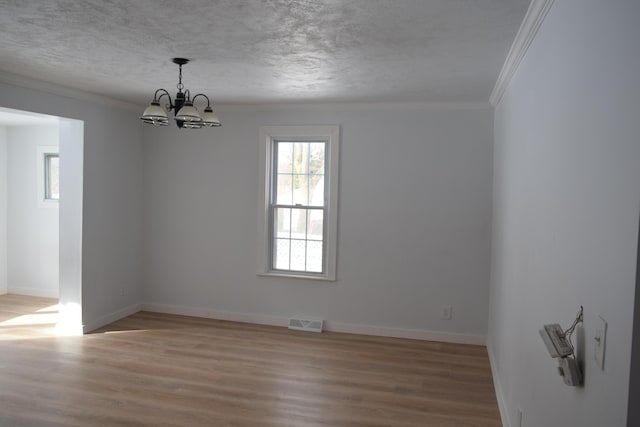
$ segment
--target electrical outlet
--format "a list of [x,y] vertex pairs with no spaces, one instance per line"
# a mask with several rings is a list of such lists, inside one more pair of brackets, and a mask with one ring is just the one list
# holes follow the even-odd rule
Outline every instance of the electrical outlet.
[[595,337],[595,349],[594,356],[597,366],[602,370],[604,370],[605,349],[606,345],[606,341],[607,323],[602,317],[598,316]]
[[120,289],[120,295],[123,296],[125,295],[125,289],[126,288],[122,287]]
[[450,305],[443,305],[441,308],[441,319],[446,320],[451,320],[452,318],[452,306]]

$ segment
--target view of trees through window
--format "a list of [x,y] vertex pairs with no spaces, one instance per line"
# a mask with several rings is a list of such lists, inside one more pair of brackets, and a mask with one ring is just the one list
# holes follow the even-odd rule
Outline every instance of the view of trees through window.
[[326,142],[299,142],[277,141],[274,148],[275,156],[272,214],[274,230],[272,267],[277,270],[285,270],[318,273],[323,273],[324,218],[325,192],[324,178]]

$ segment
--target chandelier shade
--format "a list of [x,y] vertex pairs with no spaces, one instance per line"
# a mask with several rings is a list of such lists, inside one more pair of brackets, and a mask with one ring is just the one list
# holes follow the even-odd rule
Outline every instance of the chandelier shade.
[[[197,94],[191,98],[189,89],[185,89],[182,80],[182,66],[190,61],[185,58],[173,58],[172,61],[179,66],[179,78],[177,86],[178,91],[175,96],[175,102],[171,97],[168,91],[164,89],[160,89],[156,90],[153,100],[140,117],[141,121],[147,124],[163,126],[167,126],[169,122],[169,118],[167,113],[173,110],[175,115],[174,119],[179,128],[198,129],[204,126],[211,127],[217,127],[221,126],[220,120],[211,107],[209,96],[202,94]],[[194,104],[195,100],[199,97],[206,98],[207,104],[201,116]],[[160,104],[160,100],[164,97],[168,97],[168,104],[163,108]]]
[[220,120],[219,120],[218,116],[214,113],[212,107],[208,106],[204,108],[204,112],[202,115],[202,123],[204,126],[213,127],[217,127],[221,126]]
[[167,113],[160,105],[158,101],[153,101],[144,111],[141,117],[140,117],[144,122],[153,124],[156,122],[161,123],[168,124],[168,118]]
[[186,101],[182,108],[177,112],[175,116],[175,120],[181,120],[187,122],[200,122],[203,120],[195,107],[194,107],[192,102]]
[[202,123],[198,122],[185,122],[184,121],[183,128],[190,129],[199,129],[203,127]]

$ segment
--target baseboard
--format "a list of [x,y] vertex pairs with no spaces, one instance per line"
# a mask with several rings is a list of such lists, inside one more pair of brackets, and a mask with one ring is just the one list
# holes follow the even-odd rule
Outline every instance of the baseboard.
[[492,374],[495,391],[502,422],[503,427],[511,427],[511,425],[503,392],[497,374],[497,367],[495,359],[495,355],[493,353],[491,345],[487,341],[487,350],[489,358]]
[[[433,341],[464,344],[485,345],[486,337],[478,335],[438,332],[419,330],[371,326],[340,322],[324,321],[324,331],[358,334]],[[287,327],[289,319],[284,317],[248,314],[244,313],[219,311],[202,308],[194,308],[181,306],[147,303],[141,305],[141,310],[160,313],[181,315],[230,321]]]
[[99,328],[136,313],[141,310],[141,304],[134,304],[129,306],[112,313],[102,316],[92,321],[88,322],[83,325],[83,333],[85,334],[93,331]]
[[262,315],[258,315],[235,312],[231,312],[219,311],[202,308],[196,308],[181,306],[161,304],[146,303],[141,305],[141,310],[160,313],[180,315],[205,318],[246,323],[252,323],[265,325],[286,327],[288,324],[288,319],[283,317]]
[[12,294],[28,296],[40,297],[49,298],[59,298],[59,294],[58,289],[45,289],[22,287],[10,287],[7,289],[7,293]]
[[486,345],[486,337],[481,335],[466,334],[410,329],[383,327],[348,323],[340,322],[326,321],[324,330],[328,331],[355,334],[421,340],[443,342],[461,344]]

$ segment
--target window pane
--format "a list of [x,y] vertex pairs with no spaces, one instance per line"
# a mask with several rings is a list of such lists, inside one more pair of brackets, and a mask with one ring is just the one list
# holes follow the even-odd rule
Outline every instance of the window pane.
[[310,209],[308,212],[307,237],[307,239],[312,240],[323,240],[323,217],[324,213],[322,209]]
[[274,255],[273,264],[275,269],[286,270],[290,269],[289,259],[289,255],[290,239],[275,239],[274,244]]
[[309,190],[308,186],[309,182],[309,177],[306,175],[293,175],[294,183],[294,193],[293,197],[294,201],[294,204],[308,205],[308,198]]
[[325,162],[325,142],[320,142],[318,143],[310,143],[309,154],[309,173],[314,174],[324,174]]
[[293,157],[294,165],[294,173],[299,174],[309,174],[309,143],[304,143],[298,142],[294,144]]
[[291,240],[290,259],[290,270],[305,271],[306,253],[306,240]]
[[274,220],[275,224],[275,238],[290,238],[291,224],[291,209],[285,208],[277,208],[275,211],[275,216]]
[[324,190],[324,175],[311,175],[309,178],[310,197],[309,206],[324,206],[324,197],[325,199]]
[[45,157],[45,186],[46,184],[45,193],[45,198],[52,200],[59,200],[59,156],[56,154],[46,154]]
[[293,156],[293,144],[289,142],[278,142],[277,150],[278,152],[278,158],[277,173],[287,173],[289,174],[293,172],[293,162],[292,164]]
[[307,241],[307,254],[306,271],[312,272],[322,273],[323,257],[323,242],[319,241]]
[[55,199],[59,199],[59,156],[50,157],[49,162],[50,160],[49,173],[49,180],[50,192],[51,198]]
[[293,192],[292,191],[292,175],[277,175],[277,197],[276,204],[291,205],[292,203]]
[[291,209],[291,238],[304,239],[306,238],[307,214],[307,209]]

